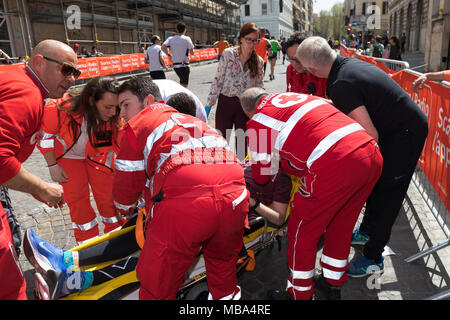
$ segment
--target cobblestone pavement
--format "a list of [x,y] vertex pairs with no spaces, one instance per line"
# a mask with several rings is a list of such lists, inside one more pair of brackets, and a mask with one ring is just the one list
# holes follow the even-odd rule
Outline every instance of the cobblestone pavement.
[[[449,289],[450,247],[444,248],[426,257],[407,264],[404,259],[416,253],[446,240],[447,238],[412,183],[402,209],[394,226],[391,239],[388,245],[394,254],[385,257],[385,273],[379,278],[350,279],[343,289],[342,295],[344,299],[367,300],[400,300],[423,299]],[[74,238],[67,206],[61,209],[52,209],[47,207],[28,195],[10,190],[10,194],[23,232],[28,228],[33,227],[41,237],[64,249],[68,249],[76,245]],[[265,299],[267,290],[285,287],[288,272],[286,261],[287,238],[282,238],[280,251],[277,244],[260,252],[256,258],[256,269],[251,272],[245,272],[238,278],[243,292],[243,299]],[[189,87],[204,104],[217,66],[217,62],[192,67]],[[266,89],[270,92],[281,92],[285,90],[285,66],[278,59],[274,81],[268,81],[269,65],[267,68],[265,80]],[[50,177],[41,154],[36,150],[24,164],[25,168],[50,182]],[[22,253],[20,260],[27,282],[27,292],[29,299],[34,299],[33,290],[33,278],[34,270]],[[361,254],[359,247],[351,249],[350,258]],[[215,107],[209,117],[209,123],[214,126]],[[176,73],[172,71],[167,73],[168,78],[177,81]],[[321,258],[319,252],[317,259]]]

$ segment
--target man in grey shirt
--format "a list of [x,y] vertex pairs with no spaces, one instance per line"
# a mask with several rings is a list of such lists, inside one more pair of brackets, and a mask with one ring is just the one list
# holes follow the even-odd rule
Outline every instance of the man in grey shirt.
[[[169,56],[173,63],[173,67],[175,71],[180,79],[180,84],[185,87],[188,88],[190,70],[189,65],[189,53],[194,54],[194,46],[190,37],[186,36],[186,25],[181,22],[177,24],[177,28],[178,34],[174,36],[170,37],[165,41],[161,47],[162,51]],[[172,49],[171,50],[172,54],[168,53],[168,48]]]

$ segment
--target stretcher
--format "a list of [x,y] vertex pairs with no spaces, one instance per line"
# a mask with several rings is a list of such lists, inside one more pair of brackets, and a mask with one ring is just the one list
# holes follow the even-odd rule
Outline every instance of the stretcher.
[[[292,207],[289,204],[286,214],[285,222],[281,226],[273,225],[261,216],[249,216],[249,225],[250,229],[245,229],[243,239],[243,247],[239,255],[237,263],[237,271],[238,275],[242,272],[254,270],[255,264],[255,255],[263,249],[273,245],[276,241],[280,241],[282,236],[286,234],[288,218]],[[98,285],[90,287],[79,292],[60,298],[60,300],[138,300],[139,282],[135,271],[132,271],[113,279]],[[206,283],[206,270],[203,255],[200,253],[189,268],[177,295],[177,299],[196,300],[206,299],[209,293]],[[95,245],[101,242],[106,241],[133,230],[136,226],[129,226],[129,227],[112,232],[86,242],[71,249],[73,251],[81,250]],[[34,293],[37,299],[44,300],[48,300],[50,296],[48,285],[40,273],[36,271],[34,281],[35,286]],[[101,269],[118,261],[119,259],[88,266],[82,268],[87,271],[92,271]],[[292,185],[290,202],[292,202],[294,195],[300,184],[299,177],[291,176]]]

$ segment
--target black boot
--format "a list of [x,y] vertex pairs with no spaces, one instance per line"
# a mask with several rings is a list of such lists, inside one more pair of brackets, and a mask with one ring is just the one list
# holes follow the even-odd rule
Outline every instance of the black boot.
[[314,292],[314,300],[341,300],[341,287],[333,286],[328,283],[322,275],[321,275],[314,277],[314,285],[315,283]]
[[267,295],[269,300],[293,300],[293,298],[291,294],[286,290],[270,290]]

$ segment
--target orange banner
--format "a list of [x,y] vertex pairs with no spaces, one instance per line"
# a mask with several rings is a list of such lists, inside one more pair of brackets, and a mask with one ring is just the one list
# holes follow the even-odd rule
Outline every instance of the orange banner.
[[435,82],[430,81],[426,81],[423,89],[416,92],[412,92],[412,83],[418,76],[406,71],[401,71],[391,76],[412,98],[420,107],[427,116],[429,127],[429,133],[421,156],[419,160],[419,164],[442,201],[448,210],[450,210],[450,199],[449,195],[450,187],[449,178],[450,156],[450,88]]
[[[145,54],[141,53],[134,54],[130,54],[104,57],[79,58],[78,61],[77,68],[82,72],[79,79],[87,79],[99,76],[103,76],[148,69],[149,65],[145,63]],[[209,48],[207,49],[194,49],[194,55],[190,55],[190,61],[195,62],[215,59],[218,55],[214,48]],[[8,71],[24,64],[14,64],[12,65],[0,65],[0,73]],[[164,60],[167,66],[172,66],[172,61],[165,55]]]

